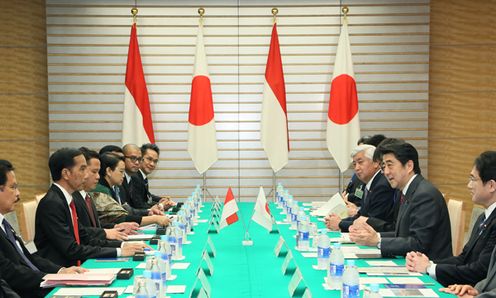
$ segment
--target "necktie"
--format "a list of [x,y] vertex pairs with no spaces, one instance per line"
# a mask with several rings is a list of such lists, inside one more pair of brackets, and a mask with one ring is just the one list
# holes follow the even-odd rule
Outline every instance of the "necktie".
[[481,218],[482,219],[479,225],[479,233],[478,233],[480,236],[486,227],[486,223],[485,223],[487,218],[486,218],[484,213],[483,215],[482,213]]
[[364,189],[364,193],[362,201],[363,201],[363,205],[365,205],[367,201],[366,202],[369,192],[369,191],[365,185]]
[[[72,212],[72,221],[75,239],[76,239],[76,243],[79,245],[80,244],[79,231],[78,224],[77,213],[74,201],[73,199],[69,205]],[[81,261],[79,260],[77,260],[77,265],[79,266],[81,265]]]
[[145,193],[147,200],[148,203],[152,203],[152,199],[150,194],[149,189],[148,179],[146,178],[144,178],[145,187],[146,193]]
[[406,199],[403,193],[401,191],[400,196],[400,204],[403,205],[405,203]]
[[118,202],[121,206],[122,204],[120,196],[120,190],[118,186],[116,184],[114,187],[114,191]]
[[93,227],[97,227],[96,219],[94,213],[94,211],[92,205],[91,199],[89,195],[90,194],[86,194],[85,199],[86,206],[88,211],[91,222]]
[[3,224],[7,238],[12,244],[15,248],[24,261],[32,270],[36,271],[40,271],[26,256],[21,248],[17,245],[13,230],[9,223],[8,223],[6,219],[3,219]]

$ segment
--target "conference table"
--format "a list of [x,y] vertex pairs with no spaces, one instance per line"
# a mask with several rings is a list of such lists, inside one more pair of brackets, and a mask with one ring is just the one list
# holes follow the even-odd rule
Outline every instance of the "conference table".
[[[177,275],[176,280],[168,281],[167,285],[186,285],[185,293],[177,294],[167,294],[168,297],[185,297],[196,296],[202,284],[197,277],[199,271],[206,272],[206,278],[211,289],[210,297],[290,297],[288,287],[296,271],[301,272],[302,279],[293,295],[298,298],[310,293],[312,297],[340,297],[341,293],[337,290],[326,290],[323,286],[326,271],[316,270],[311,266],[317,264],[317,259],[305,257],[295,248],[296,244],[295,231],[290,229],[290,224],[278,224],[274,226],[274,231],[270,233],[261,226],[250,220],[255,203],[238,203],[239,209],[239,220],[233,224],[226,227],[218,233],[210,221],[212,214],[212,203],[205,203],[200,214],[199,224],[194,227],[193,235],[188,235],[188,239],[192,244],[183,245],[184,260],[178,262],[190,262],[189,268],[182,270],[173,269],[172,275]],[[122,262],[103,262],[92,259],[85,261],[82,267],[89,268],[134,268],[143,262],[129,260]],[[441,298],[455,296],[437,291],[442,286],[426,274],[418,277],[437,293]],[[142,275],[143,269],[134,269],[134,276],[127,280],[115,280],[108,289],[126,287],[133,284],[133,277]],[[281,222],[285,216],[280,213],[275,204],[270,203],[270,210],[276,222]],[[250,246],[245,246],[241,243],[246,237],[246,227],[249,231],[249,236],[254,243]],[[361,267],[368,267],[366,260],[356,259],[356,266]],[[277,257],[274,251],[276,246],[282,243],[281,254]],[[404,265],[404,258],[389,259],[400,265]],[[57,297],[57,293],[61,288],[54,289],[47,297]],[[310,218],[320,228],[324,228],[323,223],[314,218]],[[339,232],[328,232],[330,237],[339,236]],[[282,272],[283,263],[288,263],[286,273]],[[210,275],[208,264],[213,266],[213,274]],[[132,296],[132,294],[123,294],[118,297]],[[291,261],[287,256],[289,251],[292,256]],[[99,297],[97,296],[85,296],[84,292],[80,294],[85,297]]]

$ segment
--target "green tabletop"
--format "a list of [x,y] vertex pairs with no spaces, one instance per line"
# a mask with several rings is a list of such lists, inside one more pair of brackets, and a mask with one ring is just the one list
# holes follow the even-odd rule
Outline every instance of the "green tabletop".
[[[288,286],[294,270],[284,275],[281,270],[285,256],[276,257],[273,250],[281,236],[293,255],[292,269],[298,267],[303,276],[303,285],[307,286],[313,297],[340,297],[340,291],[334,290],[325,290],[322,285],[327,272],[313,269],[312,265],[316,264],[316,258],[304,258],[299,251],[295,250],[296,240],[294,236],[296,231],[291,230],[289,225],[278,225],[273,228],[278,233],[270,233],[259,225],[249,220],[253,211],[254,203],[239,203],[240,212],[239,216],[240,220],[217,233],[209,233],[209,223],[201,223],[194,227],[194,235],[187,235],[192,244],[183,246],[183,254],[186,258],[183,262],[192,263],[187,270],[173,270],[173,274],[179,276],[174,281],[170,281],[168,285],[186,285],[186,292],[182,294],[167,294],[171,297],[189,297],[196,278],[196,273],[201,265],[202,258],[202,252],[206,249],[207,237],[211,238],[217,253],[211,260],[214,267],[214,274],[207,277],[212,289],[212,297],[288,297]],[[89,260],[82,265],[86,268],[107,268],[111,267],[130,268],[136,267],[139,263],[131,261],[123,262],[105,263]],[[421,277],[424,282],[433,283],[431,287],[442,297],[452,296],[438,291],[441,285],[426,275]],[[212,204],[206,203],[200,213],[201,219],[210,219]],[[132,278],[128,280],[115,280],[110,287],[125,287],[133,282]],[[245,224],[249,229],[249,235],[253,242],[253,246],[243,246],[242,242],[245,237]],[[272,203],[270,209],[276,221],[281,221],[284,217]],[[356,260],[358,267],[367,266],[365,260]],[[394,262],[403,266],[404,259],[396,258]],[[142,270],[136,268],[135,275],[142,275]],[[296,294],[301,294],[303,288],[299,288]],[[53,295],[59,289],[54,289],[49,296]],[[317,222],[318,226],[322,229],[323,223]],[[329,235],[340,235],[332,231]]]

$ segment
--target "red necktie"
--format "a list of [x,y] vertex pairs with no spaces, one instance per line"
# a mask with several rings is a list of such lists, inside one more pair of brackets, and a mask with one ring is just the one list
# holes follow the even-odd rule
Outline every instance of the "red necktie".
[[91,199],[89,195],[90,194],[86,194],[85,200],[87,208],[91,222],[93,227],[97,227],[96,220],[94,215],[94,211],[93,211]]
[[[78,225],[78,221],[76,208],[74,202],[74,200],[72,200],[70,204],[70,208],[72,212],[72,221],[75,239],[76,239],[76,242],[79,246],[80,242]],[[77,260],[77,265],[79,266],[81,265],[81,261],[79,260]]]

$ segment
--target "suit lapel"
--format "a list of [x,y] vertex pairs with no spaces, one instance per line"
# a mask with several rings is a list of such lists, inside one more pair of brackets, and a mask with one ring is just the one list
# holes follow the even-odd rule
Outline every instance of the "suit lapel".
[[52,185],[51,187],[51,191],[52,191],[57,195],[59,199],[63,201],[64,210],[65,214],[68,219],[69,227],[71,231],[72,235],[74,235],[74,228],[72,224],[72,217],[65,197],[63,193],[56,185]]
[[481,214],[474,225],[472,229],[472,231],[469,242],[467,244],[467,255],[469,254],[474,247],[480,237],[482,237],[489,230],[488,228],[492,223],[496,216],[495,217],[496,212],[492,212],[489,218],[486,220],[485,227],[480,232],[479,227],[485,215],[484,213]]
[[[418,186],[423,179],[423,177],[419,174],[418,174],[409,185],[406,195],[404,197],[404,201],[402,205],[400,202],[400,205],[397,219],[395,233],[397,237],[399,234],[399,229],[401,222],[403,218],[403,215],[409,207],[411,199],[412,198]],[[401,190],[399,194],[401,197]]]

